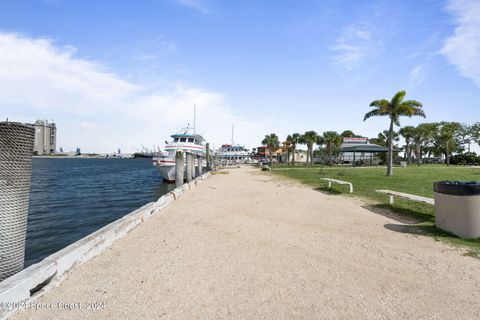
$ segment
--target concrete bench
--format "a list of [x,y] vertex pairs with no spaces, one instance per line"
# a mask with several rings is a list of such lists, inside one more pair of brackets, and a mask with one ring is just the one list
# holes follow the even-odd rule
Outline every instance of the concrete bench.
[[343,185],[349,185],[349,192],[352,193],[353,193],[353,187],[352,183],[344,181],[328,178],[319,178],[322,180],[328,181],[328,187],[331,188],[332,182],[335,183]]
[[401,198],[413,201],[418,202],[434,205],[434,199],[415,195],[400,192],[389,190],[376,190],[376,192],[389,195],[389,204],[393,204],[394,202],[394,198],[395,196]]

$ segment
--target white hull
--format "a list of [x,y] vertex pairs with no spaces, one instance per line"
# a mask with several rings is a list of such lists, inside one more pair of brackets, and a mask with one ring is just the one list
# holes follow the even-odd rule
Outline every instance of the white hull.
[[[175,168],[176,168],[174,160],[169,159],[167,160],[161,159],[163,160],[154,161],[154,164],[158,171],[159,171],[161,176],[163,180],[169,183],[175,183]],[[195,176],[198,176],[199,174],[198,162],[196,160],[195,165]],[[202,161],[202,173],[206,172],[206,166],[204,165],[204,161]],[[186,179],[186,170],[184,166],[184,179]]]

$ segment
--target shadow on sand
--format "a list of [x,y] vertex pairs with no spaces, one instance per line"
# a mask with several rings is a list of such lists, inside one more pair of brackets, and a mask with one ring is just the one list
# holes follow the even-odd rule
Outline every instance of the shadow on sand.
[[442,236],[446,237],[453,236],[449,233],[439,229],[434,225],[407,225],[389,224],[385,224],[384,227],[389,230],[402,233],[406,233],[418,235],[429,236]]
[[413,225],[425,222],[434,222],[434,217],[430,215],[407,209],[403,208],[394,208],[387,204],[370,204],[362,206],[362,207],[372,212],[386,217],[397,221],[404,224]]
[[315,187],[317,188],[313,188],[313,190],[323,193],[329,194],[332,195],[338,195],[344,193],[342,192],[332,188],[324,187]]

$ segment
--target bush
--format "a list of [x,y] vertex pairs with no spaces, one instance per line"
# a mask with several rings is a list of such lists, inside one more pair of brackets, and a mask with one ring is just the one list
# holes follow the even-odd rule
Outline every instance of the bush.
[[459,154],[455,155],[450,158],[450,163],[454,165],[476,165],[480,164],[480,156],[479,156],[474,152],[465,152],[467,153]]

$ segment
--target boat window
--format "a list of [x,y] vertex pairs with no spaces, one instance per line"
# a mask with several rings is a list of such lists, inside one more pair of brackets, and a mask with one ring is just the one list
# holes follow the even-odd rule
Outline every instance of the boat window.
[[178,138],[174,138],[174,142],[178,142]]
[[180,138],[180,142],[186,142],[186,138]]
[[188,142],[191,142],[189,143],[194,142],[194,139],[192,138],[188,138]]

